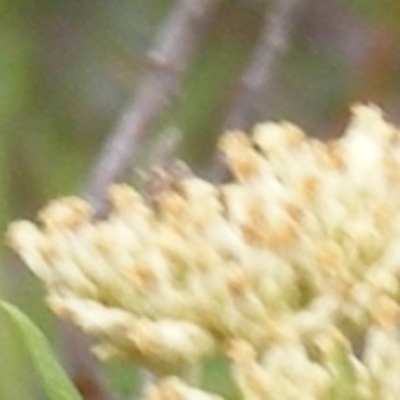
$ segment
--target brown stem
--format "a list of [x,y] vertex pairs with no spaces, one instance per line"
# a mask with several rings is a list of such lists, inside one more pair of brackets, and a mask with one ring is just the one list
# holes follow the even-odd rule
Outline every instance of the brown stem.
[[[154,47],[149,53],[151,67],[132,103],[126,109],[106,143],[83,190],[83,195],[90,203],[99,215],[104,215],[108,209],[106,199],[108,187],[112,184],[123,179],[133,162],[133,156],[139,140],[148,130],[150,125],[165,109],[178,90],[184,72],[200,42],[208,22],[217,3],[217,0],[179,0],[172,9],[159,33]],[[89,340],[73,326],[66,324],[60,326],[65,358],[72,378],[86,400],[111,400],[115,398],[112,394],[97,363],[88,350]]]
[[290,30],[294,22],[296,9],[302,1],[300,0],[275,0],[270,8],[266,10],[263,27],[251,59],[240,80],[233,103],[224,125],[224,129],[248,129],[250,124],[254,123],[254,115],[257,104],[267,89],[274,72],[274,68],[279,58],[287,47]]
[[67,322],[60,322],[61,342],[63,357],[69,374],[76,387],[84,400],[115,400],[118,398],[113,394],[107,379],[103,375],[103,373],[97,362],[89,351],[90,340],[74,326]]
[[[278,60],[287,47],[290,31],[295,19],[295,14],[300,4],[306,3],[301,0],[275,0],[270,8],[267,8],[264,18],[264,23],[252,56],[239,81],[238,87],[234,96],[233,102],[222,129],[224,131],[233,129],[238,130],[248,130],[256,120],[256,116],[257,104],[261,101],[263,96],[268,89],[268,85],[273,76],[274,70]],[[226,179],[227,172],[218,153],[214,158],[211,169],[209,173],[213,180],[220,181]]]
[[145,78],[133,102],[128,107],[118,122],[114,131],[109,137],[91,175],[84,191],[84,195],[100,215],[105,212],[106,205],[105,198],[108,187],[113,183],[123,179],[133,162],[133,156],[139,139],[147,132],[150,125],[165,109],[175,94],[177,94],[183,73],[190,62],[214,10],[217,3],[217,0],[179,0],[175,5],[158,35],[155,46],[149,53],[152,67]]

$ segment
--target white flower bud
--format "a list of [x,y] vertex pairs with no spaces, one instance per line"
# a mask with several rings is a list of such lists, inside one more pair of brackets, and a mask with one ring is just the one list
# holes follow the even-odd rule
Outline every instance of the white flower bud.
[[[139,362],[164,373],[178,370],[187,364],[199,363],[224,349],[227,343],[236,343],[229,352],[234,365],[234,374],[245,399],[319,399],[331,389],[330,395],[350,399],[348,392],[364,400],[396,398],[391,395],[399,392],[398,365],[399,354],[397,321],[400,293],[400,130],[384,120],[380,111],[374,106],[355,106],[350,124],[343,137],[328,143],[309,138],[297,127],[287,122],[259,124],[251,136],[237,131],[225,134],[219,143],[234,179],[227,183],[215,185],[193,176],[171,181],[150,205],[127,184],[110,187],[111,214],[102,221],[94,220],[90,206],[81,199],[71,198],[54,201],[38,215],[41,223],[18,222],[10,226],[6,240],[45,285],[50,305],[58,315],[71,321],[97,340],[95,351],[101,358],[122,357]],[[209,399],[209,395],[172,382],[162,389],[154,389],[149,398]],[[367,344],[360,349],[360,359],[355,359],[351,345],[365,335]],[[350,381],[342,379],[341,366],[350,372]],[[310,353],[314,345],[319,356]],[[335,386],[343,386],[344,394]]]

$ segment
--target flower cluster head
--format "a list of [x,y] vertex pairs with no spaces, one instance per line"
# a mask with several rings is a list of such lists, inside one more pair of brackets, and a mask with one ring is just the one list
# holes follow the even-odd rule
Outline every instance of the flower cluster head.
[[[353,108],[353,118],[344,135],[335,141],[325,142],[309,138],[297,127],[288,123],[267,123],[256,126],[251,136],[238,132],[227,133],[219,143],[233,178],[227,183],[215,185],[193,176],[177,180],[150,205],[131,186],[119,185],[110,188],[111,212],[105,220],[96,220],[92,209],[84,200],[72,197],[53,201],[39,215],[39,224],[23,221],[12,224],[8,233],[8,242],[46,287],[48,304],[57,315],[72,322],[97,340],[93,351],[103,359],[118,357],[134,360],[161,374],[175,374],[188,365],[199,364],[206,358],[223,353],[231,360],[232,374],[242,396],[245,400],[268,399],[394,399],[400,391],[400,288],[400,130],[385,121],[377,107],[360,105]],[[218,397],[188,386],[175,378],[169,378],[157,387],[150,388],[144,396],[148,399],[214,399]]]

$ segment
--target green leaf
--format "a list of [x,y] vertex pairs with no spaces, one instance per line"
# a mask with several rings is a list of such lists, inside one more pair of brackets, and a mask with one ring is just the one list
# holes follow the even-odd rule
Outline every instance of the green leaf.
[[11,304],[1,301],[0,307],[8,316],[17,327],[21,333],[24,342],[36,368],[43,382],[44,388],[48,395],[48,398],[52,400],[82,400],[82,398],[66,374],[63,370],[54,356],[50,347],[45,337],[40,331],[24,314]]

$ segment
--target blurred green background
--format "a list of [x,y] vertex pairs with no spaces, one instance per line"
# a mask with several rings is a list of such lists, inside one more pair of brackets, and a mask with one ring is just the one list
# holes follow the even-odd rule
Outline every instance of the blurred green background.
[[[36,213],[49,199],[78,192],[84,182],[107,134],[111,132],[124,107],[133,95],[147,68],[146,51],[151,45],[160,24],[172,5],[173,1],[125,0],[82,1],[72,0],[1,0],[0,5],[0,223],[2,232],[11,220],[34,217]],[[279,59],[272,79],[257,110],[258,119],[288,119],[304,127],[310,134],[326,138],[340,134],[348,119],[348,105],[356,101],[372,101],[383,107],[390,118],[396,122],[400,121],[400,2],[396,0],[305,0],[296,16],[290,42],[285,55]],[[134,162],[135,167],[145,168],[153,144],[161,134],[172,127],[182,132],[183,139],[178,153],[198,174],[203,172],[213,153],[212,149],[228,111],[241,72],[248,61],[257,35],[262,25],[263,10],[271,2],[260,0],[222,0],[218,15],[196,57],[194,64],[186,73],[182,90],[172,108],[154,132],[149,132],[147,143]],[[41,288],[14,256],[2,247],[1,296],[17,305],[28,314],[57,346],[57,330],[55,321],[44,306]],[[34,372],[15,332],[0,319],[0,399],[33,400],[39,386]],[[129,393],[135,374],[125,365],[108,366],[113,386],[122,394]],[[214,365],[210,370],[210,377],[221,376],[221,368]],[[213,389],[227,393],[227,384],[217,385]]]

